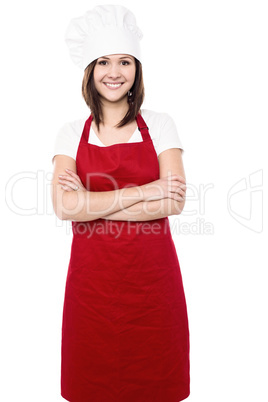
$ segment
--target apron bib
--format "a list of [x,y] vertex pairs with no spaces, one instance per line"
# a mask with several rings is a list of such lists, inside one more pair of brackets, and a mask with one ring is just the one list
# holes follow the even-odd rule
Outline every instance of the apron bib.
[[[62,327],[61,370],[61,395],[70,402],[178,402],[189,396],[189,335],[187,310],[179,262],[170,229],[168,217],[149,221],[125,221],[98,219],[86,222],[72,222],[73,237],[65,290]],[[109,191],[132,186],[139,186],[159,179],[159,164],[156,152],[147,127],[139,113],[136,119],[143,141],[131,143],[123,143],[102,147],[88,143],[92,115],[85,123],[76,158],[77,172],[84,186],[91,191]]]

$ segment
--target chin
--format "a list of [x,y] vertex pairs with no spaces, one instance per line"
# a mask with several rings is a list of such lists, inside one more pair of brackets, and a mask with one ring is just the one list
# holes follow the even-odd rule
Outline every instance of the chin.
[[102,98],[104,101],[113,103],[122,102],[124,100],[126,100],[127,103],[127,94],[124,95],[119,97],[102,97]]

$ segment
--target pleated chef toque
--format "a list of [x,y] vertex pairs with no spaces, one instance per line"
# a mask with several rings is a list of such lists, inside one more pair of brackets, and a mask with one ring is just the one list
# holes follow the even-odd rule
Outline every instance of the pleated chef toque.
[[103,5],[86,12],[83,16],[72,19],[69,24],[65,36],[65,40],[69,50],[71,58],[75,64],[84,69],[94,60],[102,56],[114,54],[129,54],[141,61],[140,41],[143,36],[141,30],[137,27],[135,17],[133,13],[125,7],[118,5]]

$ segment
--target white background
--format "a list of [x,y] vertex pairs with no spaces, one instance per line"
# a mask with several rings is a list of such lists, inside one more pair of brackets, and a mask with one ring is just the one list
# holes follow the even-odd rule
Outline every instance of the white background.
[[[264,184],[267,180],[267,95],[268,91],[267,22],[266,1],[229,0],[221,1],[143,1],[117,1],[133,11],[144,34],[143,45],[146,100],[143,107],[170,114],[176,122],[185,151],[183,155],[188,187],[185,212],[180,216],[170,218],[183,277],[188,308],[191,342],[191,394],[188,402],[267,402],[268,354],[267,305],[267,225],[264,208],[268,198]],[[56,219],[50,201],[49,182],[53,168],[51,161],[55,137],[59,128],[66,122],[82,117],[88,112],[81,95],[82,71],[72,64],[63,37],[69,20],[104,2],[75,0],[17,1],[5,2],[0,11],[1,49],[1,167],[2,184],[6,191],[6,199],[2,196],[1,240],[2,244],[1,261],[1,378],[0,397],[1,401],[54,402],[63,400],[60,395],[60,352],[62,307],[71,240],[70,226]]]

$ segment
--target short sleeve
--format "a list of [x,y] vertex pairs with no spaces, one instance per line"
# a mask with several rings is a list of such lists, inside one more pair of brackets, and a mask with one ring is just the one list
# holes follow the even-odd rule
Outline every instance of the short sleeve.
[[59,130],[56,137],[54,144],[54,149],[52,157],[52,162],[55,155],[65,155],[71,157],[76,161],[76,156],[79,143],[82,132],[83,126],[83,120],[78,120],[71,123],[67,123],[62,126]]
[[171,116],[166,113],[161,113],[161,119],[160,124],[161,128],[160,131],[158,144],[157,149],[157,153],[158,155],[162,152],[168,149],[175,148],[180,148],[184,153],[184,150],[182,142],[179,136],[177,128],[174,121]]

